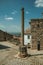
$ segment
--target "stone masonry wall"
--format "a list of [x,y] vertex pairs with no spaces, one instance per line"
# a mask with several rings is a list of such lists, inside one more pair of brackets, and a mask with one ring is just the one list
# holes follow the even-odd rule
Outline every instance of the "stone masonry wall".
[[40,48],[42,51],[43,47],[43,19],[31,19],[30,25],[31,23],[31,29],[32,41],[32,49],[37,49],[37,45],[39,40],[40,42]]

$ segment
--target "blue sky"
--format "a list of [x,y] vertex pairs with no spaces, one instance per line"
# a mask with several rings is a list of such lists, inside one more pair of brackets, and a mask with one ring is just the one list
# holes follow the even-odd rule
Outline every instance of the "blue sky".
[[30,25],[29,24],[30,20],[34,18],[42,18],[41,12],[42,14],[43,10],[43,0],[0,0],[0,29],[8,32],[21,32],[21,10],[23,6],[24,8],[25,15],[24,13],[25,17],[24,16],[25,20],[24,23],[25,21],[25,26],[24,27],[25,29],[29,28]]

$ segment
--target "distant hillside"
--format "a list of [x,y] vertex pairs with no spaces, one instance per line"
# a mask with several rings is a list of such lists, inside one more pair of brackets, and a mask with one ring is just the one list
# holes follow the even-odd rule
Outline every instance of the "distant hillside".
[[10,33],[11,34],[17,36],[21,36],[21,33],[20,32],[16,33],[12,33],[14,32]]

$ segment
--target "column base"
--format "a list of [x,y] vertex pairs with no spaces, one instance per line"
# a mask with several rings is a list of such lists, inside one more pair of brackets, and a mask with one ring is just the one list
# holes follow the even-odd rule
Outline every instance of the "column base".
[[20,53],[19,56],[23,58],[27,57],[28,53],[27,55],[27,47],[25,46],[20,46],[19,49]]

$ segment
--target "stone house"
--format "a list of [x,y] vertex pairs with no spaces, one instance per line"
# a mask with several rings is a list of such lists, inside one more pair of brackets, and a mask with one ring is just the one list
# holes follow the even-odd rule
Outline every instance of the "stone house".
[[43,50],[43,19],[31,19],[30,26],[31,26],[31,30],[32,42],[32,49]]
[[31,45],[31,30],[29,28],[25,30],[27,31],[24,32],[24,45],[29,45],[27,44]]
[[1,30],[0,31],[0,41],[4,41],[11,40],[13,37],[14,36],[10,34]]

